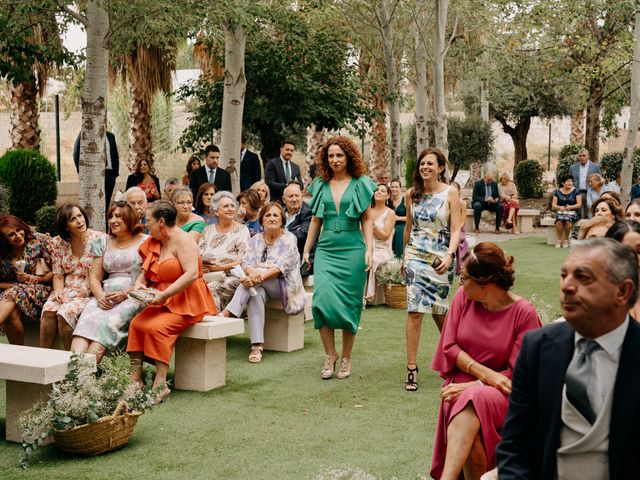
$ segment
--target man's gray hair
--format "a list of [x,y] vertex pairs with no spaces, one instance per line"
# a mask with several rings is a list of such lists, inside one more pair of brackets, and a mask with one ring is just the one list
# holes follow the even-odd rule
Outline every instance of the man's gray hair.
[[133,186],[126,190],[126,191],[124,195],[125,201],[129,201],[128,200],[131,194],[137,193],[142,194],[145,198],[146,200],[146,194],[141,188],[137,186]]
[[174,202],[180,197],[184,195],[186,195],[191,199],[192,203],[194,199],[193,194],[190,188],[185,186],[181,186],[176,188],[173,192],[172,197],[172,201],[175,201]]
[[218,209],[218,205],[220,201],[224,198],[230,199],[233,203],[236,210],[238,208],[238,204],[235,198],[231,192],[227,191],[221,191],[214,194],[211,201],[211,212],[217,213]]
[[605,251],[604,266],[612,283],[618,285],[630,278],[633,282],[633,291],[628,303],[630,307],[634,305],[638,296],[638,257],[635,251],[627,245],[610,238],[593,238],[582,240],[572,242],[573,251],[580,250],[589,250],[600,248]]
[[589,150],[585,148],[581,148],[578,152],[578,154],[586,153],[589,157],[590,155],[590,154]]

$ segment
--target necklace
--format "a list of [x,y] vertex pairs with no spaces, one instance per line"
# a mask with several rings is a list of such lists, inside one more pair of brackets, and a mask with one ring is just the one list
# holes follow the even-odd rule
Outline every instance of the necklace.
[[277,240],[280,236],[279,234],[271,241],[268,240],[266,235],[263,236],[264,241],[267,246],[272,246]]

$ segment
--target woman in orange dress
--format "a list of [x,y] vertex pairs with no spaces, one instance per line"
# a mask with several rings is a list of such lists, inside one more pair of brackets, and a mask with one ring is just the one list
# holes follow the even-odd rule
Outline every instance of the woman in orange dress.
[[141,244],[139,251],[143,261],[141,274],[138,278],[133,290],[142,290],[150,286],[159,290],[146,308],[131,321],[127,348],[131,361],[131,379],[142,384],[141,373],[143,360],[156,365],[156,373],[152,388],[160,390],[156,401],[160,402],[171,392],[166,384],[166,377],[175,342],[180,334],[188,327],[202,320],[205,315],[217,313],[217,308],[202,277],[202,265],[197,245],[191,236],[176,226],[177,211],[173,203],[166,200],[158,200],[147,209],[147,216],[150,238]]

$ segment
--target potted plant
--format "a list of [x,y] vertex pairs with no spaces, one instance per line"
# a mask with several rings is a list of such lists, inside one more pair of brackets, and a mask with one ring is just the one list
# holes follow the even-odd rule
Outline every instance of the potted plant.
[[19,416],[18,427],[23,433],[25,453],[20,463],[23,468],[27,468],[29,456],[51,436],[63,451],[84,455],[98,455],[124,446],[132,433],[139,416],[154,404],[154,392],[148,389],[144,392],[138,383],[130,381],[130,366],[129,357],[123,353],[105,357],[95,371],[94,363],[82,354],[72,354],[68,372],[64,380],[53,384],[48,401],[38,402]]
[[406,295],[406,285],[405,278],[401,271],[401,262],[397,259],[393,259],[381,265],[376,272],[376,281],[384,287],[385,303],[391,308],[407,308]]

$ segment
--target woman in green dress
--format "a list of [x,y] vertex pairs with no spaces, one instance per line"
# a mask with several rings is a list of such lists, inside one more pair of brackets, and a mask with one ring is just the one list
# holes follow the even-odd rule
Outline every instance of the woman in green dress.
[[333,376],[338,357],[335,345],[334,329],[342,330],[342,360],[336,378],[343,379],[350,375],[351,363],[351,354],[363,307],[363,296],[367,272],[372,265],[373,237],[373,227],[369,207],[377,185],[365,175],[366,167],[357,146],[347,137],[335,136],[330,139],[319,149],[316,162],[318,178],[307,188],[312,195],[310,206],[313,215],[303,253],[303,263],[310,264],[309,254],[322,228],[315,255],[313,305],[312,309],[315,327],[319,331],[326,355],[321,375],[324,380]]
[[392,247],[394,254],[396,258],[402,259],[403,255],[403,241],[404,229],[406,222],[406,208],[404,202],[404,196],[402,191],[400,178],[395,178],[390,182],[391,200],[396,218]]
[[199,242],[202,234],[207,224],[202,217],[193,212],[193,192],[187,187],[178,187],[173,191],[172,201],[177,211],[176,225],[182,230],[190,234],[197,243]]

